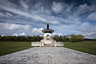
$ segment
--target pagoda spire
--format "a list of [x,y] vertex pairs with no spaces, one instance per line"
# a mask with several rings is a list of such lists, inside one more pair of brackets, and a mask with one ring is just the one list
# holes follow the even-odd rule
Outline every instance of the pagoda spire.
[[49,29],[49,22],[47,22],[47,29]]
[[49,22],[46,22],[47,26],[47,29],[42,30],[43,33],[53,33],[55,31],[49,28]]

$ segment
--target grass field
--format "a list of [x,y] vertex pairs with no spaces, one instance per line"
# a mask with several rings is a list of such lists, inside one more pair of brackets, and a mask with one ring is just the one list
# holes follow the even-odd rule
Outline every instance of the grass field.
[[[26,49],[31,48],[31,42],[0,42],[0,56],[3,55],[15,52]],[[92,54],[96,55],[96,41],[85,41],[81,42],[64,42],[64,47],[76,50],[81,51]]]
[[27,49],[31,47],[31,42],[0,42],[0,56],[3,55],[11,53],[22,50]]
[[96,41],[84,41],[82,42],[64,42],[64,47],[76,50],[88,53],[96,55]]

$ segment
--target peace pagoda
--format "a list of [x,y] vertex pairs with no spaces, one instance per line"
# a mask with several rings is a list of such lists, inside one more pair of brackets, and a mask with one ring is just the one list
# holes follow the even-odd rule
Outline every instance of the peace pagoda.
[[43,39],[39,42],[32,42],[31,46],[37,46],[44,47],[45,46],[50,47],[63,46],[64,46],[64,43],[62,42],[56,42],[56,41],[52,39],[52,33],[55,31],[49,28],[49,22],[47,22],[47,28],[41,31],[44,33]]

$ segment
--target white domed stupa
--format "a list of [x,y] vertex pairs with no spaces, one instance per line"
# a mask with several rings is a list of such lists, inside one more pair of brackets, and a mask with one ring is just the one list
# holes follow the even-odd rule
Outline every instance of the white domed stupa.
[[38,46],[43,47],[44,46],[51,47],[55,46],[53,47],[60,46],[64,46],[64,43],[62,42],[56,42],[56,41],[52,39],[51,33],[55,32],[53,31],[55,30],[49,29],[49,22],[47,22],[47,29],[42,30],[42,31],[44,34],[43,39],[39,42],[33,42],[32,41],[31,46]]
[[42,31],[44,34],[44,36],[42,40],[41,41],[41,46],[55,46],[56,41],[52,39],[51,33],[55,32],[53,31],[55,30],[49,29],[49,22],[47,22],[47,29],[42,30]]

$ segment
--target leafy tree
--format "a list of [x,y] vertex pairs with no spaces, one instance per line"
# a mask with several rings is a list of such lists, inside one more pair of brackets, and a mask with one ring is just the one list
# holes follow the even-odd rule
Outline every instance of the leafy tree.
[[79,41],[80,41],[84,40],[84,36],[80,34],[78,35],[77,36]]
[[54,35],[53,39],[57,41],[60,41],[60,36],[56,35]]
[[62,36],[61,39],[61,40],[65,42],[66,40],[67,42],[67,37],[66,36]]
[[80,35],[76,35],[72,34],[71,33],[69,41],[74,42],[80,41],[84,40],[84,36],[79,34]]

